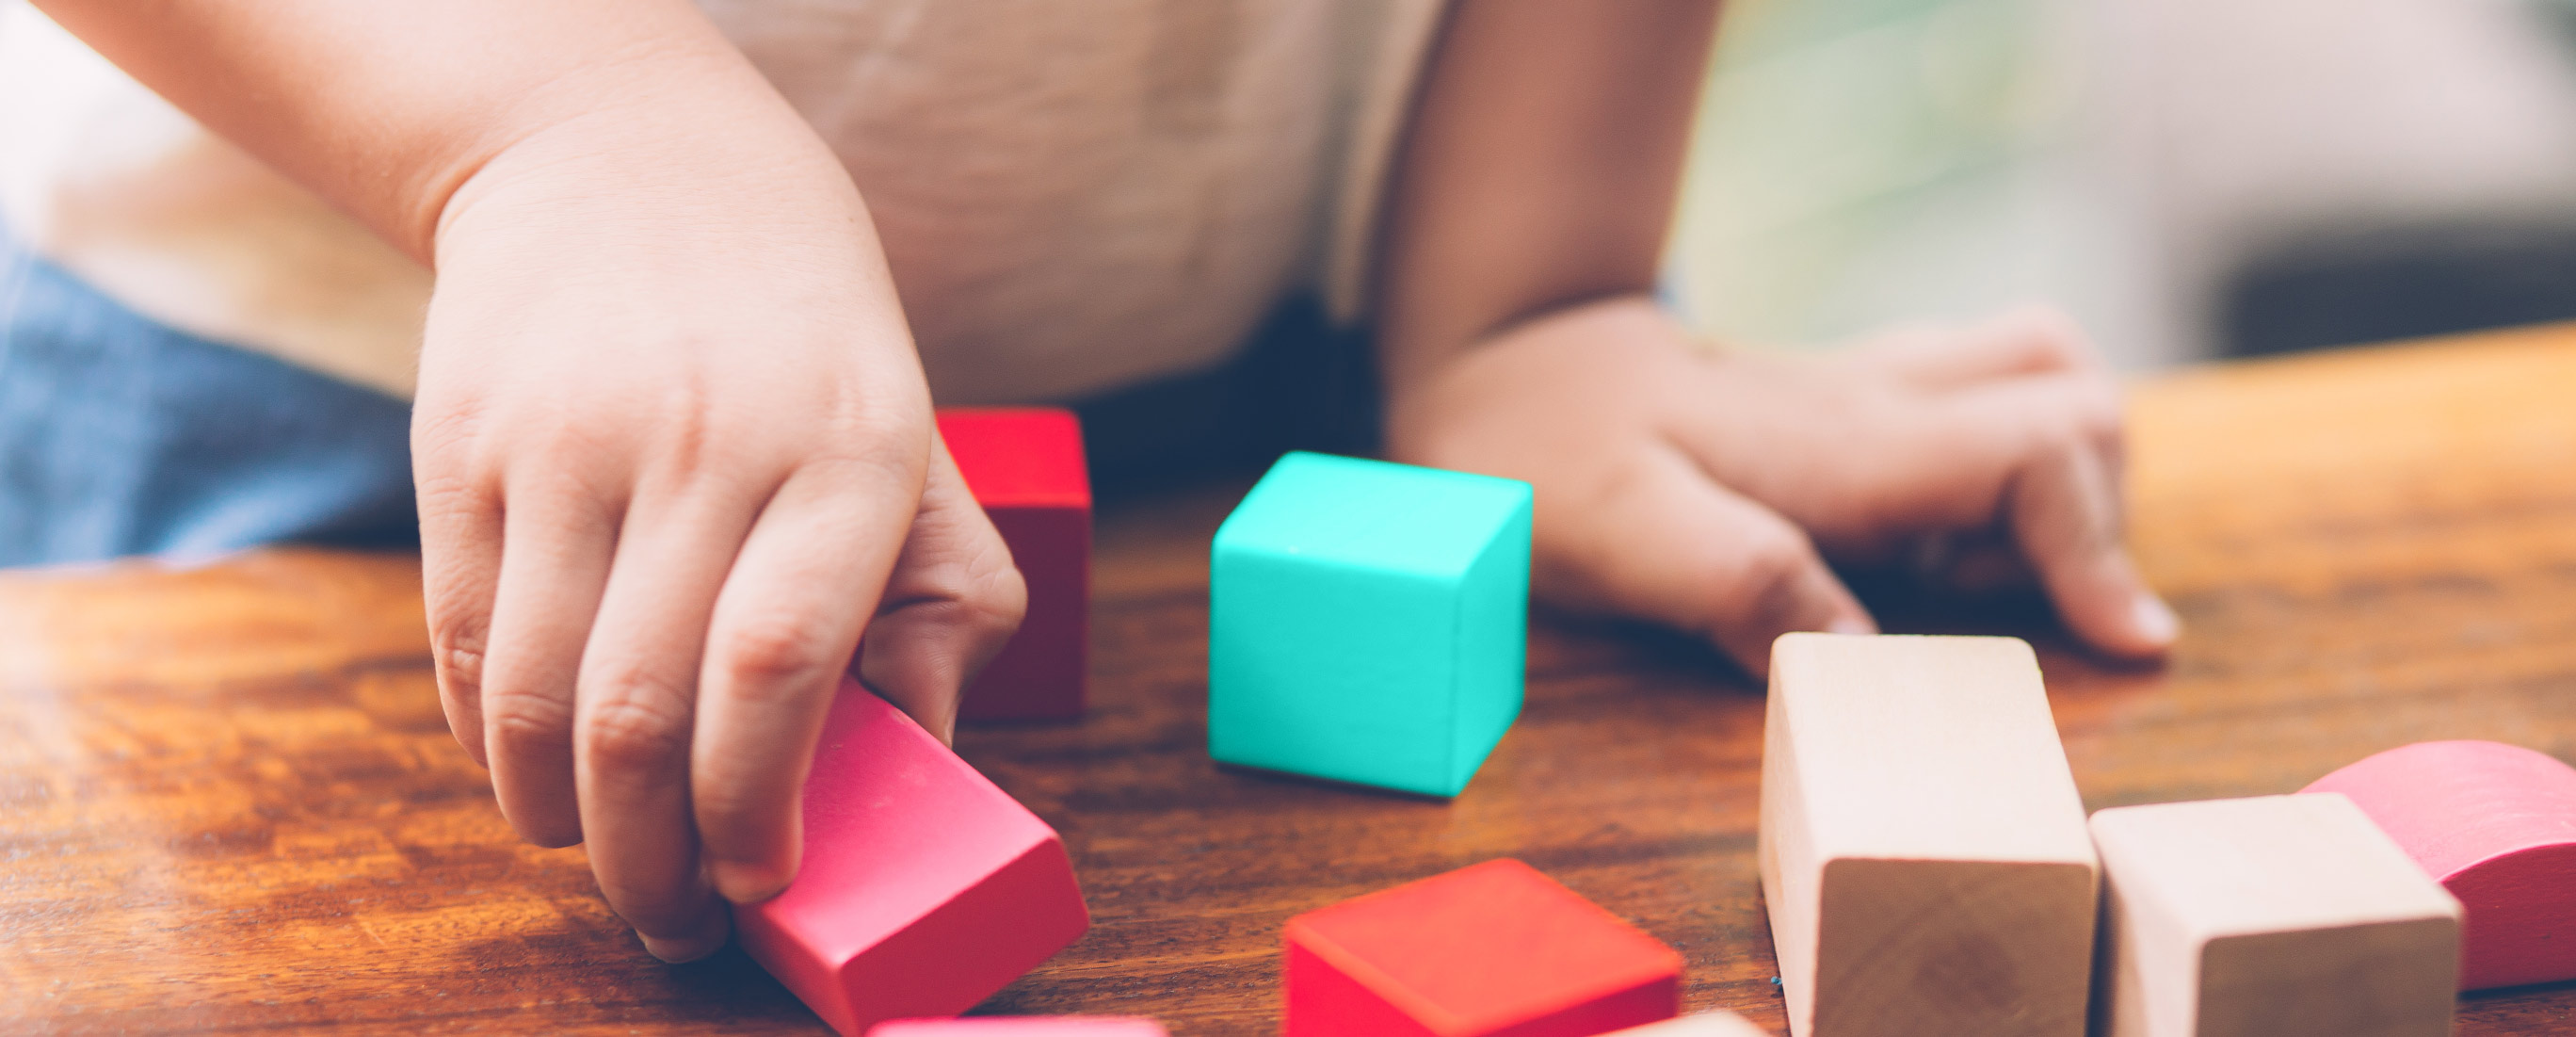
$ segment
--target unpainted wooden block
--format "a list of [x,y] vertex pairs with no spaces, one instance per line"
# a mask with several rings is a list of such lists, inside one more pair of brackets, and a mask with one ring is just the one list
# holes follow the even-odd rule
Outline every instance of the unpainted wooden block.
[[1769,1037],[1766,1031],[1734,1013],[1722,1011],[1710,1011],[1618,1031],[1611,1037]]
[[2105,809],[2090,820],[2106,878],[2095,1032],[2114,1037],[2435,1037],[2450,1032],[2460,936],[2459,908],[2344,796],[2299,794]]
[[1018,632],[963,692],[958,716],[965,720],[1073,719],[1085,712],[1092,501],[1081,429],[1073,412],[1054,408],[945,408],[936,415],[940,434],[968,487],[1003,538],[1027,585],[1027,610]]
[[1286,924],[1286,1035],[1297,1037],[1584,1037],[1672,1017],[1677,1010],[1682,959],[1673,950],[1518,860],[1497,859],[1375,893],[1294,917]]
[[1757,854],[1791,1028],[1799,1037],[2080,1035],[2085,1027],[2098,871],[2081,804],[2050,713],[2036,659],[2026,643],[2010,638],[1799,634],[1775,642],[1766,723]]
[[744,949],[842,1035],[854,1037],[882,1019],[954,1015],[972,1007],[1080,936],[1090,922],[1067,855],[1055,832],[897,709],[845,678],[827,718],[803,794],[804,847],[798,878],[776,898],[734,908],[735,927]]
[[1127,1016],[1057,1016],[1049,1017],[986,1017],[894,1020],[878,1024],[867,1032],[867,1037],[1168,1037],[1166,1029],[1153,1019]]
[[2423,870],[2457,898],[2465,910],[2460,990],[2472,990],[2576,979],[2576,769],[2544,753],[2497,742],[2460,740],[2418,743],[2378,753],[2327,775],[2304,790],[2345,794]]

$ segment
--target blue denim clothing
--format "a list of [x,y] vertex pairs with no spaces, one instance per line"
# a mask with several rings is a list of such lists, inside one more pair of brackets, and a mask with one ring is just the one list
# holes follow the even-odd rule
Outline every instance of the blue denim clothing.
[[267,543],[298,541],[372,545],[417,542],[417,522],[408,452],[409,405],[400,400],[253,352],[184,334],[139,316],[0,234],[0,565],[15,566],[95,560],[141,554],[200,557]]

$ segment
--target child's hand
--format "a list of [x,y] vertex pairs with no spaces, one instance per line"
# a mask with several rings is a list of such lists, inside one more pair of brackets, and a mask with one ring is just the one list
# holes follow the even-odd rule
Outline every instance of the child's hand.
[[2121,413],[2116,387],[2063,319],[2027,311],[1963,329],[1908,329],[1821,359],[1706,353],[1650,301],[1629,297],[1562,310],[1462,351],[1390,403],[1390,449],[1399,460],[1526,479],[1536,490],[1534,585],[1539,593],[1571,606],[1643,616],[1701,633],[1758,675],[1778,634],[1801,630],[1873,631],[1874,623],[1819,557],[1876,562],[1944,534],[2006,534],[2074,632],[2099,649],[2121,656],[2154,656],[2176,637],[2175,617],[2141,582],[2120,542]]
[[[866,629],[862,678],[944,739],[961,681],[1012,633],[1025,598],[1007,551],[935,439],[926,388],[856,189],[803,126],[782,119],[772,132],[739,120],[667,143],[574,127],[514,145],[458,192],[440,223],[414,433],[432,639],[451,724],[470,753],[490,766],[501,810],[524,837],[548,847],[584,843],[604,895],[660,958],[685,961],[715,950],[727,934],[722,901],[769,897],[792,879],[800,854],[799,793],[831,694]],[[667,105],[637,118],[673,121]]]

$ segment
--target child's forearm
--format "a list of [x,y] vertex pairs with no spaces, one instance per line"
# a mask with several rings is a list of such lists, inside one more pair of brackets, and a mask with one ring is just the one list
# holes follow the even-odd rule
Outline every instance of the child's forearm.
[[1438,44],[1390,194],[1378,296],[1381,357],[1392,389],[1399,393],[1459,350],[1500,328],[1568,304],[1652,289],[1675,199],[1694,106],[1715,28],[1715,1],[1634,0],[1573,4],[1544,0],[1484,0],[1456,6]]
[[828,153],[745,59],[686,0],[457,0],[429,5],[276,0],[253,12],[226,0],[38,0],[37,6],[114,62],[214,130],[336,203],[417,258],[431,259],[442,213],[459,188],[509,152],[528,152],[527,166],[632,151],[626,165],[674,158],[688,139],[699,155],[725,154],[747,168],[802,165],[839,174]]

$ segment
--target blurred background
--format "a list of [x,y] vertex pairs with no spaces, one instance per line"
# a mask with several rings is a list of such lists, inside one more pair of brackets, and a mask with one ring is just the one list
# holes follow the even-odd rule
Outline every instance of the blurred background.
[[1721,33],[1668,270],[1669,291],[1702,331],[1746,343],[1808,346],[1833,342],[1899,319],[1965,319],[2024,300],[2049,300],[2073,312],[2119,366],[2139,370],[2203,357],[2257,354],[2576,317],[2576,0],[1734,0]]

